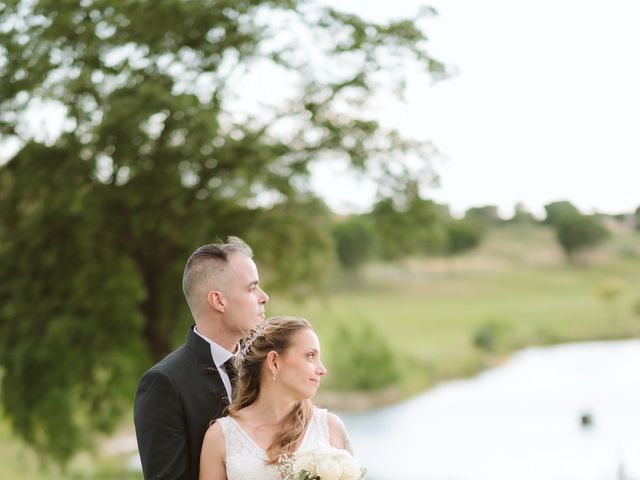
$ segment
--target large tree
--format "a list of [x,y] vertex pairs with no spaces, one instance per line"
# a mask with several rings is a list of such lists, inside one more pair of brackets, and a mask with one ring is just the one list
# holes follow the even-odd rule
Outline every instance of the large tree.
[[401,88],[408,65],[418,63],[434,78],[445,74],[445,68],[426,52],[424,32],[410,19],[378,24],[305,0],[169,0],[157,1],[99,0],[7,0],[0,5],[0,152],[12,152],[0,167],[0,364],[2,368],[2,405],[16,432],[40,451],[64,462],[98,430],[107,430],[129,404],[139,373],[179,342],[189,318],[180,290],[181,267],[196,245],[230,234],[242,235],[254,245],[260,265],[274,283],[304,292],[309,282],[322,281],[333,254],[325,207],[310,192],[307,181],[310,165],[328,159],[341,159],[364,172],[374,172],[384,194],[400,188],[407,175],[404,159],[428,158],[429,144],[409,139],[385,128],[369,114],[369,99],[384,86]]

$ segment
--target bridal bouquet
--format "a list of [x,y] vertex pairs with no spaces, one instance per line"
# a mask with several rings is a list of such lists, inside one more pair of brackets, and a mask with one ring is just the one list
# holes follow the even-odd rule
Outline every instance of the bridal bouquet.
[[283,456],[280,460],[278,468],[283,480],[358,480],[362,479],[366,471],[348,451],[331,447],[322,447],[317,449],[294,453],[292,456]]

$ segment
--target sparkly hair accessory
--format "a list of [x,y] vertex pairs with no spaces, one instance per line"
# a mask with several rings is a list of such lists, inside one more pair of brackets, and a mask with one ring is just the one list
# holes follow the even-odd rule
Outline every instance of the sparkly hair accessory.
[[247,354],[253,343],[259,338],[263,337],[266,330],[270,323],[266,320],[259,324],[256,328],[251,331],[248,336],[244,339],[240,348],[238,352],[235,357],[237,366],[241,365],[244,361]]

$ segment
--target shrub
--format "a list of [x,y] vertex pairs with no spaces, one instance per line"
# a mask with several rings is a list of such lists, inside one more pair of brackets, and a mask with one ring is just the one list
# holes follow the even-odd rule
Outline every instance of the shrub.
[[510,326],[501,320],[491,319],[483,323],[475,329],[472,339],[473,344],[478,348],[488,352],[495,353],[506,350],[508,346],[508,342],[511,334],[511,330]]
[[454,254],[459,253],[473,248],[479,245],[486,233],[486,226],[482,223],[473,219],[463,219],[461,220],[451,220],[446,225],[448,236],[448,254]]
[[400,373],[396,356],[385,337],[371,323],[363,322],[350,324],[344,323],[339,323],[332,341],[331,356],[329,369],[331,385],[338,390],[378,390],[397,383],[400,379]]

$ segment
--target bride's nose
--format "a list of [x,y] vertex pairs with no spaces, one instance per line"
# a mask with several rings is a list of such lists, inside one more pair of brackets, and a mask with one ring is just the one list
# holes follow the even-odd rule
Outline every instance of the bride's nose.
[[327,370],[321,361],[319,364],[318,375],[322,376],[326,374],[327,372]]

